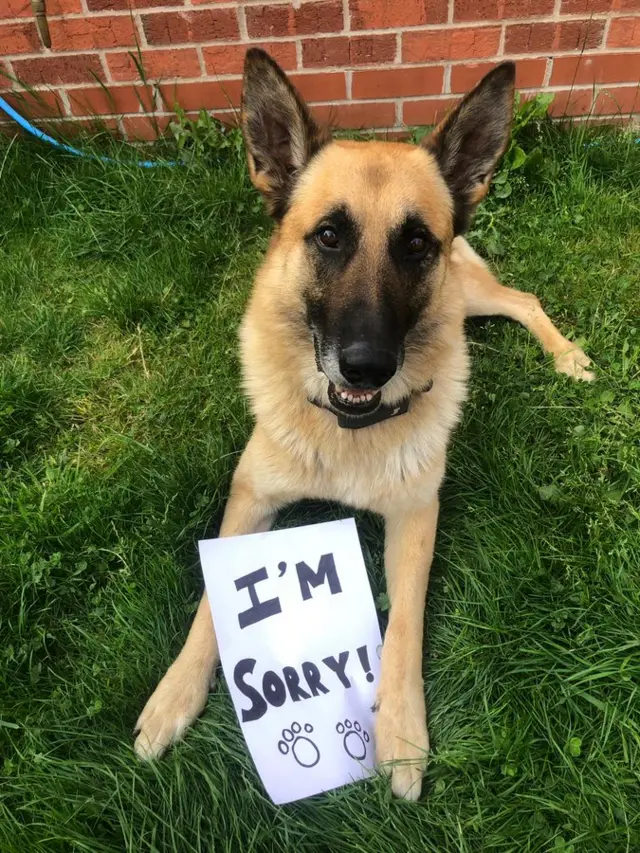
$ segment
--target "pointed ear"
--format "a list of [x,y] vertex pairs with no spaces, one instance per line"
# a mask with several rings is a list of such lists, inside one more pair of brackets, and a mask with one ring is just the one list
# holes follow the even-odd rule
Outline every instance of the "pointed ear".
[[486,194],[496,165],[508,142],[513,107],[515,76],[515,65],[511,62],[504,62],[487,74],[448,117],[422,143],[436,158],[454,200],[454,234],[460,234],[466,230],[476,205]]
[[330,139],[320,131],[303,100],[276,62],[264,50],[253,48],[248,50],[245,58],[241,118],[251,180],[264,197],[269,211],[275,218],[280,219],[286,211],[291,193],[298,177],[315,153]]

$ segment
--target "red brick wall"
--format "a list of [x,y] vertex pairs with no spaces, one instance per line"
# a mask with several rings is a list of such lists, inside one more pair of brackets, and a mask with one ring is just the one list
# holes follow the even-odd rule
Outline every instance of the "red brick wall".
[[[404,125],[431,124],[496,61],[506,56],[517,60],[519,88],[528,93],[544,90],[556,92],[554,114],[610,116],[640,112],[640,0],[301,0],[245,0],[239,3],[216,0],[46,0],[51,47],[43,47],[27,0],[0,0],[0,68],[41,92],[42,104],[31,96],[19,108],[33,116],[53,113],[77,121],[96,113],[128,135],[149,138],[166,125],[176,101],[188,112],[204,107],[230,119],[239,100],[243,53],[248,45],[264,45],[286,69],[320,118],[342,127],[398,129]],[[132,54],[139,52],[148,83],[142,83]],[[158,124],[149,122],[148,111],[154,111]]]

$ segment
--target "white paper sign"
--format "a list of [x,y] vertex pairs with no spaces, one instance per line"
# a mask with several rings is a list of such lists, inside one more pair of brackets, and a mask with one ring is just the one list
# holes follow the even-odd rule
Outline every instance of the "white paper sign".
[[270,798],[278,805],[326,791],[369,775],[374,766],[373,711],[379,675],[381,641],[380,632],[354,519],[350,519],[272,532],[200,541],[200,556],[224,672],[249,750]]

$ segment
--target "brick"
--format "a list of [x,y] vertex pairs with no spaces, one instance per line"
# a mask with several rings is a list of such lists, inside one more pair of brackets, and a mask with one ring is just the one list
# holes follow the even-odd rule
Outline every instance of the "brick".
[[550,14],[554,11],[555,4],[555,0],[504,0],[501,4],[499,17],[502,19],[535,17]]
[[294,34],[294,21],[293,8],[289,6],[269,6],[261,5],[259,6],[245,8],[247,31],[251,38],[265,38],[292,35]]
[[552,116],[557,117],[585,115],[590,112],[593,96],[593,89],[568,89],[570,90],[559,91],[554,93],[554,100],[550,107],[549,111]]
[[87,5],[89,12],[100,11],[125,11],[128,7],[128,0],[87,0]]
[[342,0],[321,0],[321,2],[309,2],[303,3],[294,12],[294,30],[296,35],[303,35],[319,33],[340,32],[344,27],[344,21]]
[[290,75],[290,79],[305,100],[312,102],[324,102],[342,100],[346,99],[346,78],[344,72],[331,73],[323,72],[315,74],[297,74]]
[[344,37],[306,40],[302,42],[303,66],[309,67],[345,66],[370,64],[377,65],[394,60],[396,49],[396,38],[394,34],[382,34],[367,36],[358,36],[351,38]]
[[65,124],[79,132],[95,134],[96,132],[101,133],[108,133],[113,137],[121,138],[121,134],[117,119],[108,117],[93,117],[86,119],[73,119]]
[[477,20],[491,21],[512,18],[517,18],[521,19],[553,13],[554,0],[454,0],[454,21],[473,21]]
[[634,11],[640,11],[640,0],[562,0],[561,14],[575,14],[584,13],[588,14],[612,12],[615,14]]
[[604,54],[574,57],[560,57],[554,59],[550,85],[590,85],[594,83],[605,83],[637,82],[640,78],[640,52],[638,53]]
[[514,24],[507,27],[505,37],[505,54],[524,53],[541,53],[574,50],[593,50],[601,45],[605,22],[600,20],[587,20],[585,21],[564,21],[557,25],[552,23]]
[[199,58],[195,48],[163,49],[143,51],[139,56],[137,52],[111,53],[104,55],[112,77],[115,81],[134,81],[140,79],[140,72],[135,62],[141,62],[145,79],[159,80],[180,77],[199,77],[201,72]]
[[615,0],[562,0],[560,11],[561,14],[599,13],[609,11],[615,5]]
[[424,62],[482,58],[493,56],[497,53],[500,39],[500,27],[472,27],[444,30],[427,30],[402,34],[402,58],[404,62]]
[[514,24],[506,27],[504,53],[509,54],[537,53],[552,50],[555,32],[555,23],[531,23],[529,24]]
[[[4,18],[33,17],[33,12],[30,4],[30,0],[2,0],[2,8],[0,11],[0,19]],[[47,0],[46,5],[47,17],[59,15],[82,13],[83,10],[81,0]]]
[[[242,74],[247,46],[245,43],[235,45],[217,45],[205,46],[202,50],[207,73],[214,75]],[[258,42],[251,45],[262,47],[286,70],[295,69],[297,66],[296,47],[294,42]]]
[[291,5],[270,5],[248,6],[245,11],[248,35],[252,38],[274,37],[292,35],[309,35],[319,33],[341,32],[343,28],[343,9],[341,0],[320,0],[320,2],[304,2],[297,8]]
[[132,7],[136,9],[162,7],[169,7],[184,6],[184,0],[87,0],[87,4],[89,11],[129,11]]
[[2,18],[31,17],[33,14],[29,0],[4,0],[4,9],[2,13]]
[[127,9],[129,9],[132,4],[135,9],[140,9],[160,7],[167,7],[171,6],[173,7],[185,5],[186,0],[133,0],[130,5],[128,1]]
[[239,38],[239,32],[235,9],[229,9],[225,8],[184,12],[175,12],[148,14],[142,16],[144,31],[149,44],[156,45],[176,44],[192,42],[197,43],[216,40],[233,40]]
[[118,135],[118,130],[117,120],[108,118],[99,118],[93,117],[84,119],[72,118],[66,118],[62,120],[54,120],[46,119],[38,120],[34,123],[46,132],[59,139],[69,139],[77,136],[81,133],[89,133],[93,135],[97,132],[107,132]]
[[[451,91],[464,93],[471,89],[492,68],[498,63],[478,63],[453,66],[451,72]],[[546,59],[524,59],[516,63],[516,87],[521,88],[535,88],[542,85],[546,68]]]
[[583,21],[571,21],[563,22],[558,26],[554,43],[554,50],[561,51],[592,50],[601,46],[605,25],[605,20],[585,20]]
[[125,137],[130,140],[147,141],[154,141],[165,134],[173,116],[163,115],[151,117],[135,116],[127,116],[122,119],[121,122]]
[[490,21],[499,19],[499,4],[498,0],[454,0],[454,21],[462,21],[483,20]]
[[185,111],[192,110],[238,107],[240,103],[241,89],[242,85],[241,80],[228,80],[224,81],[207,81],[191,83],[179,83],[159,87],[162,100],[168,110],[173,110],[177,104]]
[[29,118],[37,118],[59,116],[65,115],[64,106],[57,93],[49,91],[19,91],[6,92],[2,95],[11,106],[23,115]]
[[148,112],[154,112],[154,103],[153,94],[150,87],[140,86],[114,86],[112,87],[95,87],[69,90],[68,94],[72,114],[77,116],[98,115],[120,115],[128,113],[137,113],[141,111]]
[[620,48],[640,48],[640,17],[622,18],[612,20],[607,39],[607,47]]
[[[240,114],[238,110],[230,111],[232,110],[219,110],[210,113],[211,116],[219,121],[229,128],[240,127]],[[186,113],[187,117],[194,119],[197,119],[198,115],[197,113],[192,114]]]
[[378,64],[394,61],[396,50],[396,40],[395,35],[385,35],[361,36],[350,39],[349,46],[349,62],[351,65]]
[[604,31],[605,21],[597,20],[565,21],[557,25],[551,22],[537,22],[533,23],[508,25],[506,29],[505,40],[505,54],[512,54],[573,51],[594,49],[600,46]]
[[96,79],[104,81],[104,73],[98,56],[94,54],[78,54],[66,56],[48,56],[14,61],[13,66],[16,77],[25,83],[32,85],[48,85],[86,83],[95,84]]
[[584,20],[582,21],[565,21],[557,25],[550,22],[541,22],[510,25],[506,27],[505,44],[505,54],[513,54],[588,50],[597,48],[601,45],[605,24],[604,20]]
[[130,16],[89,16],[82,19],[72,19],[50,20],[49,25],[53,50],[85,50],[132,46],[136,45],[136,35],[133,21]]
[[41,42],[35,24],[30,22],[0,25],[0,54],[7,56],[10,55],[39,52],[41,48]]
[[401,27],[423,26],[430,24],[438,24],[447,22],[448,4],[447,0],[350,0],[351,30],[383,29]]
[[364,129],[380,127],[393,127],[395,123],[395,105],[389,102],[385,103],[370,102],[365,104],[353,103],[337,105],[324,105],[312,107],[312,112],[318,121],[327,126],[337,128]]
[[83,14],[83,9],[81,0],[46,0],[47,17],[70,15],[71,14]]
[[403,104],[403,124],[410,127],[415,126],[434,125],[440,122],[456,105],[461,100],[458,98],[445,98],[411,101],[405,101]]
[[600,91],[596,97],[594,108],[594,113],[598,115],[603,115],[634,114],[640,111],[640,88],[638,85],[617,87]]
[[382,69],[378,70],[354,72],[352,84],[352,97],[357,100],[385,98],[411,97],[438,94],[442,92],[444,72],[442,67],[431,66],[424,68],[398,69]]
[[342,38],[332,38],[307,40],[302,42],[303,67],[346,66],[350,64],[350,53],[349,40],[346,36]]

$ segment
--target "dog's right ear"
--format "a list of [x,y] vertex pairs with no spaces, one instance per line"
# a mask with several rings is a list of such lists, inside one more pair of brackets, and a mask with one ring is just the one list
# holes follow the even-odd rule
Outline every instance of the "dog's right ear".
[[287,209],[289,198],[298,177],[315,153],[329,140],[329,136],[321,132],[311,115],[308,108],[281,68],[264,50],[253,48],[246,53],[244,69],[241,122],[246,147],[251,180],[264,197],[269,211],[276,219],[281,219]]
[[436,158],[451,192],[454,205],[454,234],[465,232],[476,206],[486,193],[498,161],[508,142],[513,108],[515,77],[515,66],[513,62],[504,62],[488,73],[471,92],[466,95],[454,111],[422,143]]

